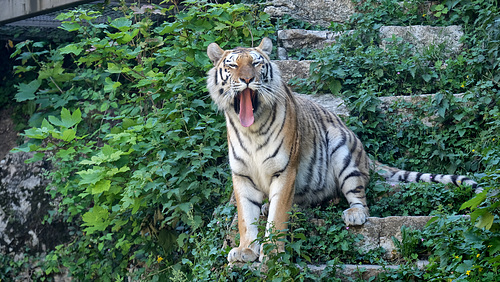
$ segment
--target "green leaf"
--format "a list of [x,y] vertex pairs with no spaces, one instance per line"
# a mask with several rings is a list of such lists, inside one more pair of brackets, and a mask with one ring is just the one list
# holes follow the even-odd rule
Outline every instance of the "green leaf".
[[18,88],[18,92],[15,96],[17,102],[22,102],[28,100],[32,100],[36,98],[35,94],[42,82],[38,80],[34,80],[28,84],[22,83],[21,83],[15,87]]
[[50,122],[55,125],[58,126],[66,128],[70,128],[76,125],[82,121],[81,115],[82,115],[80,109],[76,109],[71,115],[71,113],[68,109],[64,108],[62,108],[61,113],[61,120],[53,116],[48,117]]
[[35,153],[33,157],[27,160],[25,160],[25,163],[30,164],[28,163],[32,163],[43,160],[43,159],[45,155],[44,153],[40,152],[36,153]]
[[492,254],[499,252],[500,252],[500,237],[496,237],[492,239],[490,243],[491,245],[489,252]]
[[182,203],[178,205],[178,208],[182,211],[187,214],[190,212],[191,208],[191,204],[189,203]]
[[76,136],[76,131],[72,129],[67,129],[63,131],[61,140],[68,142],[74,140]]
[[113,82],[110,77],[106,77],[105,79],[105,83],[104,90],[106,92],[110,92],[114,91],[123,84],[119,83],[121,82]]
[[73,148],[75,147],[71,147],[66,150],[64,149],[60,149],[56,154],[57,157],[62,159],[64,161],[68,161],[76,152],[77,151]]
[[469,200],[461,205],[460,210],[462,210],[469,207],[473,210],[481,203],[486,199],[487,195],[487,191],[483,191],[483,192],[478,194],[473,198]]
[[330,90],[333,95],[339,94],[342,87],[341,82],[338,80],[333,80],[329,85]]
[[78,23],[65,22],[63,23],[62,23],[60,28],[67,31],[75,31],[79,30],[80,26],[80,24]]
[[108,65],[108,67],[106,71],[110,73],[121,73],[122,71],[122,70],[119,66],[114,63],[109,62]]
[[105,192],[109,190],[111,186],[111,181],[109,180],[100,180],[92,187],[91,192],[93,194],[97,194]]
[[82,179],[79,181],[79,185],[88,184],[95,184],[103,178],[105,174],[103,168],[97,167],[92,168],[94,169],[90,169],[82,171],[77,172],[78,176],[79,174]]
[[25,133],[24,133],[26,137],[36,139],[44,139],[48,136],[48,132],[43,130],[44,129],[36,128],[33,128],[25,130]]
[[487,211],[481,215],[475,225],[476,227],[481,228],[485,227],[488,231],[490,229],[493,223],[494,219],[494,215],[492,214],[488,211]]
[[75,45],[76,44],[70,44],[66,46],[59,49],[59,50],[61,53],[62,54],[68,54],[72,53],[78,56],[83,50],[84,49],[80,47]]
[[164,25],[163,29],[159,32],[159,35],[163,35],[172,33],[181,23],[179,22],[174,22],[172,23],[168,23],[164,24]]
[[110,26],[111,26],[118,29],[123,32],[123,31],[127,31],[131,28],[132,22],[131,20],[123,17],[113,20],[110,24]]
[[89,211],[82,215],[82,220],[84,221],[83,226],[90,226],[84,229],[85,232],[88,232],[88,234],[92,234],[95,231],[104,231],[109,225],[109,211],[106,209],[98,205],[94,205]]
[[422,78],[423,78],[425,82],[429,82],[432,78],[432,76],[428,74],[424,74],[423,76],[422,74]]
[[431,225],[432,223],[440,219],[438,218],[440,217],[435,216],[433,217],[426,223],[425,227],[427,227]]
[[184,241],[188,238],[188,235],[186,233],[183,233],[179,234],[179,235],[177,239],[177,243],[181,249],[184,245]]
[[[102,147],[101,151],[96,154],[98,155],[92,156],[90,160],[84,160],[80,162],[80,164],[99,165],[102,163],[108,162],[112,162],[116,161],[120,159],[120,156],[125,154],[125,152],[118,150],[113,149],[112,147],[106,144]],[[120,171],[124,169],[123,167]]]

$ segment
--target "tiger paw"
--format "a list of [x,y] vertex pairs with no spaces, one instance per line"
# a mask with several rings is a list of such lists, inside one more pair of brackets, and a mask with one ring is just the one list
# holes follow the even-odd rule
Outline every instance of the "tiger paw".
[[255,261],[259,256],[260,255],[252,250],[253,249],[247,248],[233,248],[229,253],[227,258],[230,263],[235,262],[248,262]]
[[269,205],[270,207],[269,203],[264,203],[261,208],[261,214],[262,216],[267,217],[269,213]]
[[363,225],[366,221],[369,215],[368,210],[361,205],[354,205],[354,206],[348,209],[343,212],[342,217],[346,225]]

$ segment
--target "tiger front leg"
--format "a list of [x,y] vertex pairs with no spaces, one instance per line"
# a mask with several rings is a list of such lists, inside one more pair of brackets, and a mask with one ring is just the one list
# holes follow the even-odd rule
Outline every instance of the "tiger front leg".
[[256,222],[258,220],[263,199],[263,193],[255,189],[250,180],[237,176],[233,174],[234,194],[237,202],[238,220],[238,227],[240,235],[240,242],[239,247],[232,249],[229,253],[227,258],[230,263],[235,262],[248,262],[255,261],[259,256],[260,244],[254,241],[257,239],[258,231]]
[[[282,232],[287,229],[287,225],[289,218],[289,211],[291,210],[294,194],[295,177],[296,173],[294,172],[286,172],[274,178],[270,188],[269,203],[268,215],[265,234],[265,238],[270,238],[270,232]],[[278,240],[276,248],[272,251],[277,252],[284,252],[284,242]],[[264,261],[265,254],[264,249],[264,245],[261,248],[259,260]]]

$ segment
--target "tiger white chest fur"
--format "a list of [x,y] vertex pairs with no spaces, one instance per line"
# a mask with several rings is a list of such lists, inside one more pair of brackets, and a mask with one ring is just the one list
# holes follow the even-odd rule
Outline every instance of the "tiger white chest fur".
[[[259,117],[254,124],[248,127],[244,127],[239,124],[238,116],[233,112],[225,113],[228,133],[229,155],[230,166],[234,174],[245,176],[251,179],[254,188],[266,195],[270,195],[270,188],[273,181],[280,176],[280,171],[284,169],[290,161],[289,153],[286,151],[282,142],[273,142],[273,140],[280,140],[279,128],[281,124],[272,122],[272,119],[277,120],[285,120],[285,112],[284,107],[280,105],[276,105],[274,112],[268,111],[263,111],[259,113]],[[263,116],[267,118],[260,118]]]

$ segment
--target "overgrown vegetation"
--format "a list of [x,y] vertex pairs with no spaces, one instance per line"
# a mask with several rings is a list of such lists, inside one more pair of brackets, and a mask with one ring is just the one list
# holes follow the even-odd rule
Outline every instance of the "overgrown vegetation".
[[[269,241],[286,240],[286,253],[272,254],[273,244],[266,244],[266,251],[270,256],[266,271],[250,266],[228,267],[225,258],[230,247],[222,248],[236,209],[227,203],[232,189],[227,162],[224,119],[212,105],[205,89],[205,73],[211,66],[206,54],[207,45],[215,41],[223,47],[251,46],[265,36],[273,38],[274,24],[284,26],[311,27],[290,19],[274,22],[256,6],[239,4],[212,4],[205,1],[185,1],[183,11],[173,4],[168,10],[150,6],[122,6],[123,17],[97,22],[100,12],[89,9],[77,9],[60,15],[61,28],[75,35],[74,42],[62,44],[26,41],[17,45],[14,55],[19,61],[14,71],[27,79],[17,85],[16,100],[33,111],[25,135],[31,141],[16,150],[37,152],[32,162],[47,157],[55,167],[50,173],[51,184],[48,190],[60,203],[45,220],[64,220],[69,226],[73,240],[50,251],[43,258],[13,261],[8,255],[0,255],[0,280],[17,279],[21,270],[29,270],[32,279],[45,280],[65,270],[76,280],[123,280],[128,278],[150,280],[261,280],[263,275],[274,280],[332,280],[342,263],[391,263],[382,260],[384,249],[364,253],[353,246],[361,239],[349,232],[340,217],[345,203],[292,212],[289,237],[273,233]],[[432,172],[475,173],[485,191],[471,200],[472,189],[426,184],[401,185],[398,189],[372,181],[368,191],[372,215],[436,215],[424,231],[404,230],[403,240],[397,243],[405,262],[399,270],[386,272],[378,280],[492,281],[498,275],[500,243],[498,191],[500,180],[500,142],[498,33],[492,32],[500,20],[496,2],[488,0],[448,1],[426,8],[423,1],[368,1],[358,2],[360,10],[346,25],[333,24],[331,30],[340,31],[354,30],[338,38],[338,44],[311,55],[315,60],[310,81],[302,84],[309,91],[331,91],[345,98],[352,113],[347,122],[363,141],[368,151],[377,159],[402,168]],[[383,25],[407,25],[411,24],[463,25],[465,33],[462,52],[446,58],[438,49],[419,53],[398,38],[392,38],[384,50],[379,45],[378,28]],[[390,120],[378,109],[380,95],[438,94],[415,105],[402,102],[393,105]],[[305,269],[311,264],[328,264],[321,277]],[[416,269],[415,261],[423,256],[431,262],[425,270]],[[176,11],[159,25],[151,17]],[[411,108],[411,116],[395,112],[400,107]],[[431,117],[432,125],[422,122]]]
[[[230,193],[229,178],[226,159],[225,126],[205,92],[205,73],[212,66],[205,53],[208,43],[217,42],[222,46],[250,45],[267,34],[271,27],[268,16],[251,7],[240,4],[212,4],[201,1],[185,2],[186,10],[178,11],[163,24],[156,24],[150,16],[169,12],[153,6],[122,6],[123,17],[99,23],[100,12],[87,9],[77,9],[58,16],[64,30],[74,33],[76,39],[68,44],[52,46],[42,42],[26,41],[17,45],[15,54],[19,61],[15,74],[31,75],[37,79],[19,84],[16,100],[34,105],[37,111],[30,119],[31,128],[24,133],[32,141],[17,150],[37,152],[32,162],[47,157],[55,166],[49,176],[52,182],[47,191],[62,201],[48,221],[62,218],[74,227],[74,240],[47,255],[42,272],[33,275],[42,277],[61,271],[61,267],[67,268],[72,277],[79,280],[121,280],[126,276],[152,278],[174,273],[194,276],[205,269],[191,267],[199,260],[195,250],[204,245],[206,238],[197,236],[213,217],[212,212],[217,205],[228,200]],[[178,9],[174,4],[168,9]]]
[[[407,232],[400,248],[410,265],[422,253],[429,253],[431,263],[424,273],[414,268],[402,268],[393,274],[379,277],[384,281],[403,279],[460,281],[469,280],[489,281],[498,275],[500,246],[499,211],[499,173],[500,149],[498,135],[500,131],[499,104],[500,77],[498,53],[500,39],[498,31],[500,17],[497,1],[446,1],[430,6],[424,1],[399,1],[359,1],[361,13],[353,15],[349,23],[342,25],[332,25],[333,30],[345,32],[337,40],[337,44],[311,55],[316,61],[311,68],[311,81],[307,86],[314,91],[328,91],[343,97],[352,114],[346,122],[360,137],[368,151],[378,159],[401,168],[431,172],[466,173],[475,172],[485,190],[467,202],[467,191],[460,188],[447,190],[434,186],[410,185],[395,194],[372,181],[370,192],[373,200],[371,211],[378,215],[380,207],[395,206],[404,214],[436,214],[435,220],[422,232]],[[446,26],[455,24],[463,27],[463,50],[454,54],[448,53],[442,45],[418,51],[413,45],[394,36],[386,41],[383,49],[378,33],[380,26],[397,25],[405,26],[419,24]],[[376,97],[412,94],[436,94],[416,104],[400,101],[388,109],[389,117],[381,111],[381,101]],[[456,213],[466,211],[472,209],[471,226],[468,219],[457,220]],[[393,194],[388,198],[377,198],[379,192]],[[459,209],[453,202],[464,203]],[[380,215],[385,216],[391,213],[381,211]],[[399,108],[409,109],[405,114]]]

